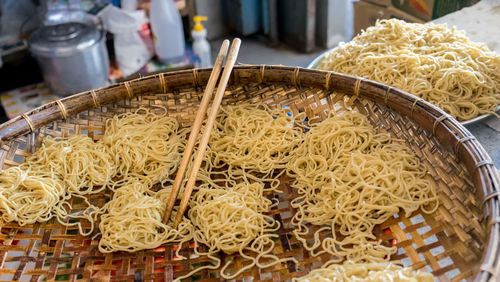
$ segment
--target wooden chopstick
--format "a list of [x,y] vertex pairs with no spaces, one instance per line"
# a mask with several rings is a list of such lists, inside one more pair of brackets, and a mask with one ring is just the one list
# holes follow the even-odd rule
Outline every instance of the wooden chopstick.
[[223,63],[227,53],[229,45],[229,40],[224,40],[222,44],[212,70],[197,113],[184,153],[173,184],[169,200],[167,204],[163,218],[163,223],[167,224],[169,220],[179,192],[180,187],[184,178],[186,170],[192,154],[202,123],[203,119],[205,115],[216,84],[221,72]]
[[183,196],[180,203],[179,209],[176,215],[174,223],[174,228],[176,228],[181,221],[184,213],[186,209],[192,193],[199,169],[203,159],[209,140],[210,136],[218,111],[220,105],[230,76],[234,65],[236,61],[241,43],[241,39],[235,38],[232,43],[227,60],[212,104],[201,140],[193,162],[193,165],[187,182],[185,187]]

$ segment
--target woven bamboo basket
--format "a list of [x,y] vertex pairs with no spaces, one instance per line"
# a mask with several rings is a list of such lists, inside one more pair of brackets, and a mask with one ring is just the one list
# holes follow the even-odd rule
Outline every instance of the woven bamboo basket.
[[[399,214],[376,228],[376,235],[386,244],[395,244],[399,251],[390,259],[399,260],[413,267],[431,272],[442,281],[498,281],[500,270],[500,183],[492,161],[478,141],[459,123],[441,110],[423,100],[388,86],[360,78],[336,73],[280,66],[235,66],[222,105],[246,103],[267,103],[273,107],[288,106],[293,113],[305,112],[309,118],[325,118],[329,109],[352,108],[366,115],[374,126],[404,140],[429,169],[429,177],[437,189],[440,199],[440,207],[434,214],[428,215],[417,211],[409,217]],[[100,280],[129,280],[168,281],[209,262],[209,258],[192,256],[192,244],[181,245],[182,253],[189,259],[179,260],[174,254],[177,244],[168,244],[156,249],[131,253],[121,252],[102,254],[97,249],[99,236],[89,237],[80,236],[75,228],[63,226],[52,220],[45,223],[21,227],[14,223],[0,223],[0,280]],[[194,118],[211,70],[203,69],[172,72],[150,76],[71,96],[37,108],[0,126],[0,164],[5,168],[19,164],[40,145],[44,136],[64,136],[74,134],[86,134],[96,140],[102,137],[105,120],[117,114],[143,107],[154,108],[160,105],[166,107],[170,116],[176,117],[184,126],[189,126]],[[289,180],[284,177],[280,180],[283,193],[268,196],[277,197],[282,204],[269,213],[282,224],[274,252],[279,258],[295,256],[301,263],[288,262],[263,269],[254,268],[241,274],[236,281],[281,281],[302,276],[330,259],[328,255],[312,257],[293,236],[291,222],[294,211],[289,204],[296,192],[288,186]],[[220,281],[219,270],[203,270],[192,279],[206,281]],[[237,255],[220,255],[223,262],[231,258],[235,269],[248,263]],[[110,191],[90,197],[91,202],[102,204],[110,198]],[[83,203],[73,201],[74,212],[83,209]]]

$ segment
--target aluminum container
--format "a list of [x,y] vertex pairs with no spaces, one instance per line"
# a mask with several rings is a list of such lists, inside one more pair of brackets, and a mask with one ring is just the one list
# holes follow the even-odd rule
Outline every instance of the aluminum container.
[[30,51],[39,63],[43,73],[44,79],[49,86],[56,94],[64,96],[71,94],[101,87],[107,84],[109,71],[109,60],[107,50],[105,44],[105,32],[92,23],[76,22],[69,22],[53,25],[45,26],[39,29],[32,34],[29,39],[29,43]]

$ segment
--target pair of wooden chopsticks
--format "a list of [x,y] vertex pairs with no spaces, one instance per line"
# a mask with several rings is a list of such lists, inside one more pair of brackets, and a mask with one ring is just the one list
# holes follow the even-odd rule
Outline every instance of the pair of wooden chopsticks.
[[[235,38],[232,43],[220,81],[209,113],[204,132],[201,139],[183,195],[174,222],[175,229],[181,221],[192,193],[199,169],[207,147],[212,129],[232,70],[237,58],[241,42],[239,38]],[[168,203],[163,217],[163,221],[166,225],[169,220],[178,194],[186,172],[203,120],[207,110],[209,101],[211,97],[220,74],[223,62],[226,56],[229,44],[229,40],[224,40],[221,47],[208,81],[203,97],[192,128],[182,160],[176,175]]]

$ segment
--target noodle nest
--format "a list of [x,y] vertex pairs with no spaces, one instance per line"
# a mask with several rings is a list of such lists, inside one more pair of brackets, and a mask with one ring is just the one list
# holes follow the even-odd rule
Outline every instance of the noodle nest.
[[290,152],[301,143],[303,133],[300,128],[294,127],[293,118],[288,116],[285,109],[271,109],[265,105],[239,105],[221,108],[221,112],[218,116],[210,138],[210,146],[206,156],[211,165],[209,169],[225,167],[229,174],[239,174],[232,171],[244,170],[250,173],[259,173],[261,178],[272,176],[274,172],[285,168],[287,162],[292,159]]
[[176,230],[162,222],[163,215],[165,208],[165,203],[168,199],[170,192],[170,187],[162,189],[157,192],[152,191],[150,183],[148,179],[144,177],[130,177],[125,184],[114,192],[113,199],[106,204],[103,209],[105,213],[101,216],[101,220],[99,226],[102,236],[99,242],[99,250],[104,253],[119,251],[124,251],[131,252],[146,249],[152,249],[169,242],[186,242],[192,239],[192,225],[184,218]]
[[[298,210],[291,223],[297,227],[293,232],[302,243],[314,256],[326,252],[333,255],[333,262],[341,262],[345,260],[374,262],[386,260],[395,252],[397,248],[380,245],[373,233],[374,226],[385,221],[401,210],[408,216],[420,207],[424,213],[433,213],[438,208],[438,199],[431,183],[425,179],[426,167],[402,145],[397,143],[388,134],[376,133],[364,115],[351,111],[332,113],[322,122],[313,124],[306,134],[304,142],[293,152],[294,159],[288,164],[288,174],[296,180],[291,185],[298,190],[299,196],[292,201],[291,205]],[[313,244],[308,243],[306,236],[310,231],[307,222],[321,227],[315,234]],[[320,240],[319,233],[328,231],[331,237]]]
[[168,181],[170,176],[175,172],[180,161],[185,144],[185,131],[179,129],[179,125],[176,119],[163,114],[157,114],[152,111],[141,108],[135,112],[119,114],[107,120],[105,133],[101,141],[108,149],[110,155],[113,156],[117,172],[117,177],[126,178],[129,174],[142,175],[148,176],[153,183]]
[[246,247],[249,243],[260,235],[264,229],[270,229],[272,226],[268,223],[275,221],[261,213],[268,211],[271,201],[263,197],[263,185],[255,183],[249,185],[242,183],[230,190],[214,189],[200,189],[196,194],[190,204],[189,217],[198,229],[195,234],[197,241],[202,242],[212,250],[221,250],[229,254],[236,252],[241,249]]
[[62,182],[68,193],[73,194],[84,195],[98,193],[104,190],[106,185],[109,184],[112,178],[115,174],[115,167],[111,155],[108,154],[106,148],[103,144],[94,142],[91,138],[85,135],[72,135],[72,136],[61,138],[54,138],[48,137],[44,138],[43,144],[35,153],[28,157],[21,166],[23,168],[27,167],[35,173],[35,171],[42,173],[51,173],[53,177]]
[[[273,239],[279,238],[273,232],[279,229],[279,223],[269,216],[262,214],[270,210],[272,202],[263,196],[264,188],[261,183],[241,183],[230,189],[214,189],[200,188],[190,203],[189,217],[195,227],[194,237],[196,244],[202,243],[208,247],[208,251],[200,252],[195,246],[195,254],[207,255],[216,261],[215,266],[205,266],[192,272],[197,272],[205,268],[218,268],[221,262],[219,258],[214,256],[217,252],[222,251],[229,255],[239,251],[239,255],[251,262],[233,272],[225,270],[231,265],[232,260],[227,261],[220,271],[222,278],[231,279],[256,265],[260,268],[265,268],[281,262],[296,259],[292,258],[280,259],[272,254],[275,244]],[[256,256],[249,256],[245,251],[255,252]],[[271,261],[267,263],[262,262],[261,259],[270,259]]]
[[28,170],[23,170],[18,167],[11,167],[0,172],[0,211],[2,214],[2,220],[6,222],[16,221],[20,225],[32,224],[36,222],[45,222],[55,216],[54,210],[65,193],[64,188],[59,181],[53,179],[48,175],[44,176],[33,174]]

